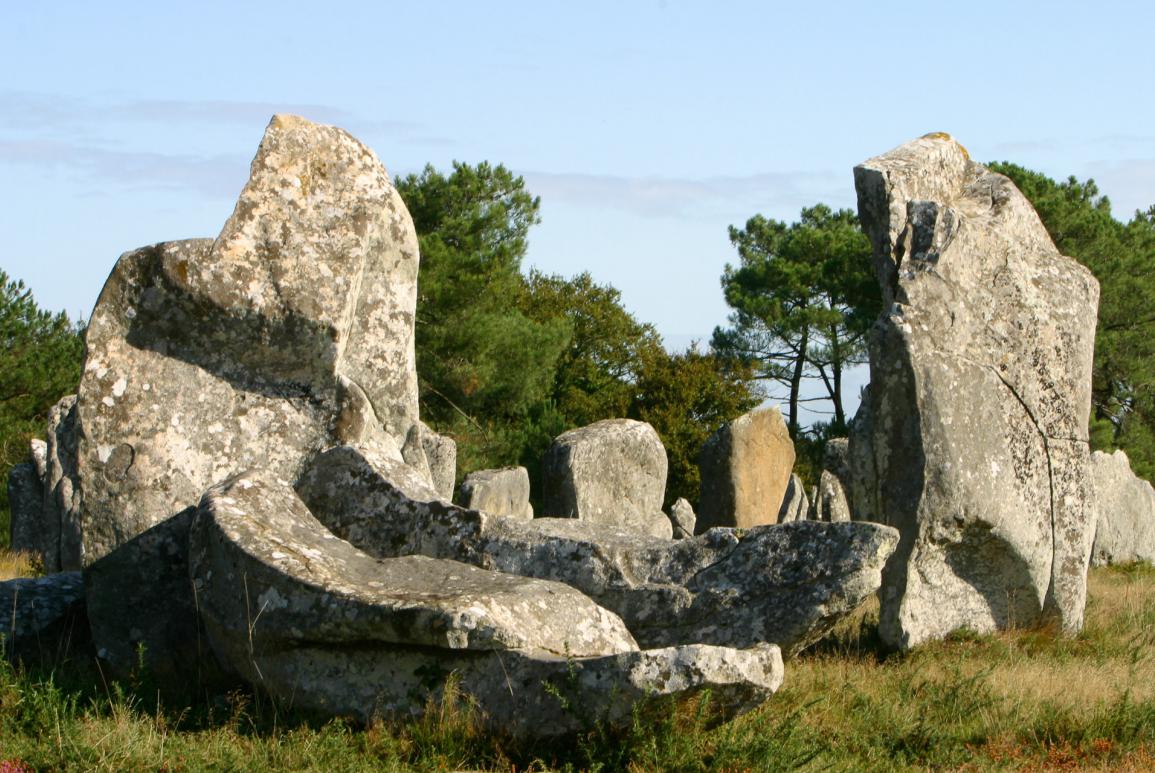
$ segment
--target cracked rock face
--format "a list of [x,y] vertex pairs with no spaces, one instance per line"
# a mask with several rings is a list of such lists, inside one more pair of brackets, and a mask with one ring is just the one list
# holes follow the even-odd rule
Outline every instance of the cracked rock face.
[[795,451],[785,423],[777,407],[751,411],[724,425],[708,438],[699,454],[701,485],[696,529],[699,533],[717,526],[736,526],[742,528],[776,523],[790,482],[795,456]]
[[480,510],[496,515],[525,519],[532,519],[534,515],[530,499],[530,483],[527,469],[519,466],[492,470],[484,470],[473,472],[466,476],[461,485],[459,493],[460,504],[467,509]]
[[566,432],[556,438],[543,458],[544,516],[573,518],[594,523],[609,524],[659,537],[672,538],[672,526],[662,510],[668,466],[665,450],[655,430],[647,423],[626,419],[609,419]]
[[322,526],[287,484],[255,473],[245,473],[209,490],[201,501],[190,537],[190,572],[212,647],[226,667],[296,705],[367,720],[380,715],[420,712],[426,695],[438,696],[450,671],[457,673],[460,689],[474,696],[488,721],[522,735],[548,736],[576,729],[580,719],[565,711],[558,694],[582,701],[583,712],[618,723],[629,718],[631,705],[643,695],[685,694],[709,687],[734,711],[765,699],[782,683],[782,664],[778,647],[764,644],[746,651],[693,645],[641,652],[620,619],[569,585],[490,571],[461,563],[418,555],[380,560],[360,551]]
[[239,469],[257,466],[294,479],[304,459],[342,437],[353,436],[398,449],[417,416],[413,331],[418,253],[411,218],[384,169],[373,153],[340,129],[316,125],[292,116],[276,116],[269,124],[233,214],[217,239],[165,243],[122,255],[100,295],[86,335],[87,354],[77,404],[80,439],[76,473],[84,505],[83,541],[85,565],[197,500],[208,486]]
[[1112,454],[1096,451],[1091,455],[1092,501],[1097,525],[1091,561],[1094,566],[1141,561],[1155,564],[1155,490],[1151,483],[1133,474],[1125,451],[1117,450]]
[[1087,477],[1090,374],[1099,285],[1085,268],[1058,253],[1030,204],[1009,180],[970,160],[964,148],[947,135],[929,135],[866,162],[855,169],[860,217],[874,247],[874,265],[887,310],[877,323],[871,342],[871,387],[848,454],[855,460],[869,447],[865,484],[853,486],[855,516],[898,527],[903,538],[884,576],[880,633],[890,645],[905,648],[963,627],[981,631],[1056,621],[1066,633],[1081,629],[1093,527]]
[[827,524],[804,522],[748,530],[714,529],[700,536],[675,541],[651,537],[624,528],[569,519],[539,518],[529,521],[460,508],[443,501],[405,466],[374,453],[350,447],[338,447],[321,454],[299,483],[298,492],[315,516],[336,534],[378,559],[415,554],[455,560],[510,574],[561,582],[577,589],[620,616],[642,647],[658,647],[689,642],[741,647],[772,641],[791,655],[815,641],[879,587],[882,568],[899,539],[896,531],[876,524]]

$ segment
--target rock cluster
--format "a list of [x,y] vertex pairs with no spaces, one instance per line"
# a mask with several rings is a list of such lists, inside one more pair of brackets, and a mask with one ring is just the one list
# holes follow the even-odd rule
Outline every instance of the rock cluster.
[[[637,698],[710,690],[716,705],[733,714],[764,700],[782,684],[782,656],[808,646],[876,589],[899,535],[882,525],[801,523],[708,531],[694,538],[694,511],[684,502],[663,514],[667,460],[652,426],[624,419],[604,422],[560,435],[545,460],[545,515],[534,519],[525,469],[485,471],[467,477],[455,506],[456,446],[424,425],[418,416],[413,336],[418,254],[412,221],[383,167],[370,151],[342,130],[276,115],[267,130],[236,208],[218,238],[164,243],[126,253],[118,261],[91,316],[79,392],[52,410],[47,442],[34,447],[35,459],[12,473],[17,540],[45,557],[48,569],[84,569],[0,589],[16,597],[15,647],[84,609],[97,654],[116,672],[144,665],[169,685],[241,678],[297,706],[363,719],[419,712],[443,691],[450,672],[491,722],[517,734],[546,736],[571,731],[587,720],[626,721]],[[777,514],[782,493],[770,492],[757,508]],[[759,445],[738,422],[735,448]]]
[[1088,486],[1090,374],[1099,286],[1087,269],[1057,251],[1031,205],[1009,180],[972,161],[963,147],[947,135],[929,135],[865,162],[855,169],[860,219],[871,241],[885,311],[875,327],[870,347],[871,386],[851,438],[850,458],[867,460],[861,497],[852,493],[856,516],[897,526],[903,538],[884,576],[880,633],[886,642],[903,649],[963,627],[978,631],[1053,621],[1066,633],[1081,628],[1094,524]]

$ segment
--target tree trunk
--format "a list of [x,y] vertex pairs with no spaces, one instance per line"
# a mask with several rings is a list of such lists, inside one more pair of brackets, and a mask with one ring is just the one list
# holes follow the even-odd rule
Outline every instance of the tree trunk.
[[807,358],[809,332],[808,328],[803,328],[800,343],[790,384],[788,429],[791,439],[797,439],[799,426],[798,415],[799,394],[805,365]]

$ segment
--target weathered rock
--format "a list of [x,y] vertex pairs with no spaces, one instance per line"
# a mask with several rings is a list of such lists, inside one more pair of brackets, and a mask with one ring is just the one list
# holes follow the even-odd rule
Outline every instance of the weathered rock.
[[1090,462],[1093,502],[1097,525],[1091,561],[1095,566],[1142,561],[1155,564],[1155,490],[1150,483],[1132,473],[1128,457],[1124,451],[1118,450],[1111,454],[1096,451],[1092,453]]
[[524,649],[580,657],[612,654],[637,648],[622,621],[567,585],[501,574],[419,555],[377,560],[334,535],[313,517],[291,488],[252,471],[235,477],[205,493],[190,538],[190,571],[213,646],[224,662],[243,675],[254,676],[251,660],[267,651],[282,650],[303,639],[336,647],[377,642],[451,649],[493,650]]
[[745,652],[705,647],[684,647],[640,653],[621,620],[567,585],[497,573],[454,562],[419,556],[376,560],[325,530],[289,487],[254,473],[245,473],[209,490],[202,500],[191,536],[191,573],[214,650],[232,670],[295,705],[366,719],[389,713],[418,713],[426,704],[425,695],[440,688],[451,671],[457,674],[459,688],[473,696],[490,721],[520,734],[547,736],[575,729],[575,719],[554,699],[573,688],[594,713],[621,722],[637,699],[648,694],[677,694],[705,688],[719,689],[724,701],[740,709],[766,697],[782,682],[779,650],[765,645]]
[[389,177],[372,152],[342,131],[279,115],[270,122],[235,210],[217,239],[167,243],[122,255],[99,298],[88,326],[86,359],[77,405],[80,434],[77,476],[84,503],[84,562],[89,563],[198,500],[205,488],[236,470],[257,465],[291,481],[311,454],[335,442],[380,442],[397,447],[417,417],[412,324],[416,296],[417,246],[411,220]]
[[558,581],[576,588],[619,615],[643,648],[693,642],[739,647],[770,641],[791,655],[817,639],[879,587],[882,566],[898,542],[895,530],[872,524],[824,524],[809,522],[753,528],[743,533],[719,528],[694,538],[674,541],[645,536],[623,528],[568,519],[540,518],[528,521],[463,509],[438,500],[435,493],[407,466],[355,448],[337,447],[320,455],[298,484],[298,492],[313,514],[332,532],[379,559],[416,554],[454,560],[511,574]]
[[860,218],[874,246],[874,264],[886,310],[872,333],[869,405],[874,491],[861,515],[897,526],[904,537],[884,577],[880,633],[890,645],[906,648],[962,627],[980,631],[1055,620],[1065,633],[1080,630],[1085,600],[1085,579],[1093,532],[1087,480],[1090,377],[1098,285],[1086,268],[1059,254],[1029,203],[1009,180],[970,160],[962,146],[946,135],[928,135],[855,168]]
[[574,518],[595,523],[610,524],[665,538],[672,538],[672,526],[662,511],[668,464],[664,448],[656,432],[648,423],[626,419],[611,419],[566,432],[556,438],[543,459],[544,516]]
[[81,532],[81,493],[77,478],[77,456],[78,448],[76,395],[64,397],[50,409],[48,417],[47,440],[45,450],[45,475],[43,479],[42,546],[45,570],[49,572],[80,569],[83,561],[83,546]]
[[806,494],[804,485],[798,475],[791,473],[777,519],[778,523],[784,523],[803,520],[807,519],[810,508],[809,500]]
[[678,498],[671,507],[670,518],[673,529],[673,539],[683,539],[692,537],[695,531],[696,515],[690,503],[684,498]]
[[43,524],[42,520],[44,495],[42,482],[32,461],[14,465],[10,470],[7,483],[8,499],[10,511],[10,534],[9,549],[15,552],[25,552],[41,556],[43,552]]
[[[118,261],[93,311],[86,334],[86,357],[77,400],[49,435],[49,506],[58,509],[60,566],[91,565],[125,545],[128,552],[86,577],[88,605],[99,614],[93,627],[96,646],[116,669],[123,664],[126,648],[142,642],[161,672],[197,663],[187,648],[195,642],[186,604],[169,601],[166,595],[181,574],[163,526],[198,501],[207,487],[243,468],[258,467],[292,483],[315,453],[335,443],[354,442],[400,461],[402,442],[418,419],[412,333],[418,257],[413,223],[386,172],[371,152],[343,131],[280,115],[269,124],[234,212],[217,239],[165,243],[127,253]],[[125,577],[156,585],[139,590],[132,613],[148,623],[134,625],[122,605]]]
[[39,438],[34,438],[30,440],[30,459],[35,468],[38,480],[43,483],[47,476],[48,454],[46,441]]
[[465,509],[480,510],[495,515],[526,519],[532,519],[534,515],[530,499],[530,483],[528,473],[525,467],[511,467],[501,469],[476,471],[467,475],[461,484],[459,502]]
[[[688,696],[709,689],[711,707],[721,709],[722,719],[763,704],[782,684],[782,658],[776,645],[761,645],[744,651],[698,644],[588,658],[565,658],[521,651],[451,650],[433,656],[422,649],[376,643],[366,648],[325,648],[304,643],[290,652],[270,652],[259,659],[263,688],[292,706],[348,716],[366,723],[377,717],[420,714],[426,707],[464,694],[479,711],[485,726],[518,737],[549,738],[602,726],[628,726],[638,700],[670,696]],[[454,692],[447,694],[444,683],[449,673],[456,679]]]
[[849,438],[830,438],[826,443],[823,455],[823,469],[830,471],[844,482],[849,474],[850,461],[849,456]]
[[736,526],[745,528],[761,524],[775,524],[789,481],[795,457],[794,448],[784,421],[777,407],[752,411],[719,428],[704,444],[699,456],[701,483],[697,525],[698,533],[717,526]]
[[72,571],[35,578],[21,578],[0,582],[0,636],[3,640],[3,654],[10,660],[36,660],[56,665],[67,655],[79,651],[87,645],[88,633],[85,619],[83,579],[80,572]]
[[823,470],[821,474],[818,489],[818,495],[815,506],[815,520],[834,522],[851,521],[850,508],[842,483],[834,473],[828,470]]
[[222,675],[210,648],[199,617],[197,600],[189,574],[189,532],[196,509],[191,507],[137,535],[112,552],[89,565],[85,571],[87,584],[98,589],[87,594],[87,606],[92,637],[99,645],[96,653],[114,675],[124,678],[140,665],[168,692],[190,691],[221,682]]

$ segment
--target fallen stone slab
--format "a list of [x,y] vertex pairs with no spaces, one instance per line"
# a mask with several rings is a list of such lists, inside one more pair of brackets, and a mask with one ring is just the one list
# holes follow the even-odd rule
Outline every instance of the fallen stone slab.
[[771,641],[791,656],[823,636],[842,617],[850,613],[879,587],[882,568],[898,541],[897,531],[877,524],[803,522],[745,530],[715,529],[690,539],[670,541],[603,524],[553,518],[524,521],[464,509],[443,501],[403,464],[345,445],[320,454],[298,483],[298,492],[315,516],[334,533],[379,559],[416,554],[451,559],[506,573],[562,582],[579,590],[622,617],[634,638],[645,648],[698,642],[740,648]]
[[854,497],[855,517],[896,525],[903,539],[883,578],[880,634],[889,645],[905,649],[963,627],[985,633],[1010,626],[1055,625],[1070,634],[1082,628],[1088,563],[1094,531],[1089,493],[1087,433],[1098,284],[1085,266],[1059,254],[1029,202],[1008,179],[971,160],[964,147],[947,135],[934,133],[867,161],[854,169],[860,219],[871,241],[885,311],[874,327],[870,344],[871,384],[863,410],[867,419],[853,431],[872,435],[861,447],[871,449],[864,502]]
[[[430,706],[465,697],[475,707],[484,726],[518,738],[551,738],[601,727],[629,727],[637,702],[668,696],[687,697],[709,690],[711,708],[719,711],[721,719],[727,719],[763,704],[783,683],[783,663],[778,647],[766,644],[744,650],[698,644],[583,658],[552,656],[516,650],[451,650],[432,654],[427,650],[374,643],[369,647],[332,648],[304,643],[290,653],[270,652],[258,659],[262,686],[290,707],[348,717],[365,724],[379,718],[419,716]],[[452,688],[445,688],[452,673]]]
[[368,720],[377,716],[420,713],[453,672],[458,688],[473,697],[489,722],[520,735],[550,736],[576,729],[581,721],[564,703],[567,692],[580,700],[581,711],[613,721],[627,719],[634,701],[646,695],[683,694],[708,688],[735,711],[763,700],[781,684],[781,657],[777,647],[763,646],[744,652],[713,647],[684,647],[641,653],[619,618],[567,585],[498,573],[455,562],[418,555],[380,560],[369,556],[323,528],[288,485],[250,471],[205,492],[192,530],[190,569],[209,637],[222,662],[252,683],[297,706]]
[[10,661],[32,661],[55,665],[71,654],[86,651],[89,641],[84,599],[84,581],[79,571],[50,574],[43,577],[14,579],[0,582],[0,636],[3,640],[3,654]]

